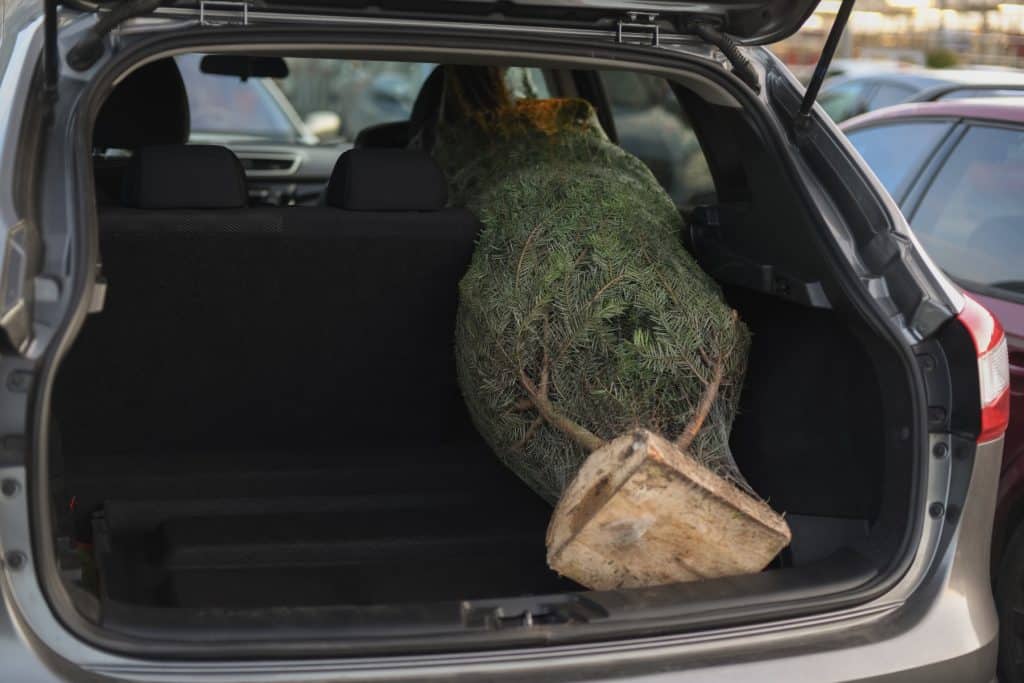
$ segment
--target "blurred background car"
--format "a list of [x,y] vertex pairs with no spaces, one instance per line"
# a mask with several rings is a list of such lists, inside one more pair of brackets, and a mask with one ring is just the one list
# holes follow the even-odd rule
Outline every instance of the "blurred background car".
[[[831,79],[843,76],[854,76],[870,74],[884,70],[897,70],[908,65],[895,59],[873,59],[837,58],[830,63],[826,73],[826,79]],[[801,83],[807,85],[813,73],[815,64],[791,64],[791,70]]]
[[1000,618],[1000,669],[1005,680],[1024,681],[1024,97],[968,99],[899,105],[848,120],[842,128],[911,222],[916,237],[939,266],[1000,319],[1006,331],[1011,377],[1011,421],[1006,435],[992,549],[992,572]]
[[839,122],[858,115],[901,103],[913,101],[918,102],[984,97],[1024,96],[1024,72],[998,69],[924,69],[915,67],[875,68],[868,66],[859,71],[831,78],[822,89],[819,102],[833,120]]

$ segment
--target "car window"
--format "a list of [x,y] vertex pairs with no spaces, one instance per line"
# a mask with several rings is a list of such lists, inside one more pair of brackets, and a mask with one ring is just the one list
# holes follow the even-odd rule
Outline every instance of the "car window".
[[1024,130],[981,126],[975,126],[968,130],[926,192],[911,221],[920,240],[934,260],[953,277],[965,284],[996,288],[1024,295]]
[[201,54],[188,54],[176,58],[184,83],[190,111],[190,129],[193,140],[229,137],[237,139],[255,139],[286,142],[297,142],[300,133],[270,91],[273,86],[256,77],[244,81],[237,77],[204,73],[200,69]]
[[677,204],[681,206],[707,200],[714,192],[714,187],[704,154],[689,122],[668,82],[663,78],[633,72],[607,71],[599,74],[610,105],[615,128],[621,146],[644,162]]
[[[408,120],[417,97],[425,81],[437,66],[432,63],[324,59],[310,58],[289,58],[289,76],[276,82],[303,118],[316,111],[335,112],[341,119],[341,137],[352,141],[363,129],[379,124]],[[538,68],[510,67],[505,74],[511,92],[518,97],[550,97],[544,73]]]
[[364,128],[383,123],[407,120],[422,85],[436,66],[430,63],[306,58],[288,58],[289,76],[276,82],[302,117],[306,117],[314,112],[323,111],[335,113],[340,117],[342,137],[351,141]]
[[516,99],[532,98],[548,98],[552,96],[543,71],[539,68],[509,67],[506,71],[505,79],[509,90]]
[[827,88],[818,98],[818,102],[833,121],[839,122],[865,111],[864,94],[871,84],[865,81],[852,81]]
[[911,122],[887,123],[861,128],[848,133],[848,138],[892,196],[898,201],[902,200],[914,173],[926,160],[952,125],[942,121],[913,121]]
[[904,102],[911,98],[915,92],[914,89],[903,86],[890,83],[880,83],[870,97],[868,101],[868,110],[874,110]]

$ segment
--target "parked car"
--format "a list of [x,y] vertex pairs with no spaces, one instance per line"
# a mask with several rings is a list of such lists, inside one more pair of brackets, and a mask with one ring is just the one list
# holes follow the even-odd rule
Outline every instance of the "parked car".
[[837,122],[885,107],[906,102],[922,102],[984,97],[1021,96],[1024,92],[1024,71],[996,69],[926,69],[911,67],[902,67],[897,69],[879,69],[830,79],[821,90],[820,103],[827,113]]
[[[991,681],[995,676],[998,624],[987,567],[1008,399],[1006,339],[996,319],[929,261],[881,183],[765,45],[796,32],[815,2],[662,2],[652,18],[634,2],[426,3],[265,0],[252,12],[243,4],[139,1],[114,6],[9,0],[0,37],[0,551],[0,660],[10,680],[263,681],[356,680]],[[426,79],[406,119],[341,157],[314,206],[253,205],[237,157],[225,146],[189,144],[188,95],[173,56],[198,53],[259,59],[292,57],[542,69],[551,94],[586,99],[610,135],[655,119],[613,107],[602,75],[610,71],[659,80],[659,120],[677,109],[711,177],[699,203],[680,208],[680,238],[751,332],[752,346],[729,448],[749,485],[785,515],[794,540],[764,571],[676,584],[589,591],[548,569],[544,539],[551,508],[499,462],[477,431],[458,389],[452,345],[460,282],[483,226],[468,209],[446,205],[446,179],[426,151],[444,111],[444,77]],[[631,339],[662,323],[608,309]],[[616,387],[595,386],[595,396],[613,403]],[[551,375],[546,400],[557,404],[559,377]],[[688,303],[665,299],[666,313]]]
[[1001,622],[1001,661],[1004,680],[1024,680],[1024,638],[1019,615],[1024,613],[1024,98],[967,100],[901,105],[846,121],[843,130],[899,204],[927,252],[945,272],[998,316],[1006,330],[1009,356],[1011,418],[1005,444],[993,544],[992,567]]
[[[832,79],[840,77],[848,77],[873,74],[881,71],[902,69],[909,65],[904,62],[892,59],[836,58],[831,61],[826,76],[826,84]],[[807,84],[813,74],[814,64],[803,64],[789,66],[801,83]]]

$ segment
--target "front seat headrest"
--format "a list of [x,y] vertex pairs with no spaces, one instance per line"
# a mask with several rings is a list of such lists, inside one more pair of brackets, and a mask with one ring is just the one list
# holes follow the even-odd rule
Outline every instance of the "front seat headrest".
[[325,192],[326,205],[353,211],[431,211],[443,209],[447,201],[447,183],[441,170],[428,154],[418,151],[382,148],[378,149],[353,149],[342,154],[335,166]]
[[436,118],[440,108],[443,95],[444,79],[443,67],[435,66],[422,85],[413,105],[409,119],[414,127],[421,126],[432,118]]
[[247,186],[243,167],[237,157],[228,148],[212,145],[159,145],[139,148],[133,156],[124,178],[123,199],[127,206],[143,209],[220,209],[243,208],[248,204]]
[[361,130],[356,136],[353,142],[354,148],[404,148],[409,144],[411,123],[407,121],[397,121],[372,125]]
[[[430,131],[436,123],[442,96],[444,79],[441,67],[437,65],[424,81],[414,102],[409,119],[405,121],[387,122],[366,127],[357,134],[353,142],[354,148],[406,148],[413,136],[425,130]],[[424,135],[424,142],[429,144],[428,135]]]
[[101,107],[94,126],[93,149],[134,149],[146,145],[169,144],[182,144],[188,141],[190,125],[190,112],[184,83],[179,69],[173,58],[165,58],[147,64],[134,71],[117,84]]

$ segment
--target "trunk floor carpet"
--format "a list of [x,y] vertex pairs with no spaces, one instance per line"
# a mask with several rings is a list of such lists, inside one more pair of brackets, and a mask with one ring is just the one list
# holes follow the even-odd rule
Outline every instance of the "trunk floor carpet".
[[80,497],[96,505],[92,523],[102,597],[119,602],[156,607],[257,608],[279,606],[362,605],[527,595],[579,590],[546,566],[544,537],[551,508],[497,461],[487,449],[476,445],[369,455],[264,454],[246,459],[191,455],[120,457],[106,467],[94,460],[90,476],[75,478]]

